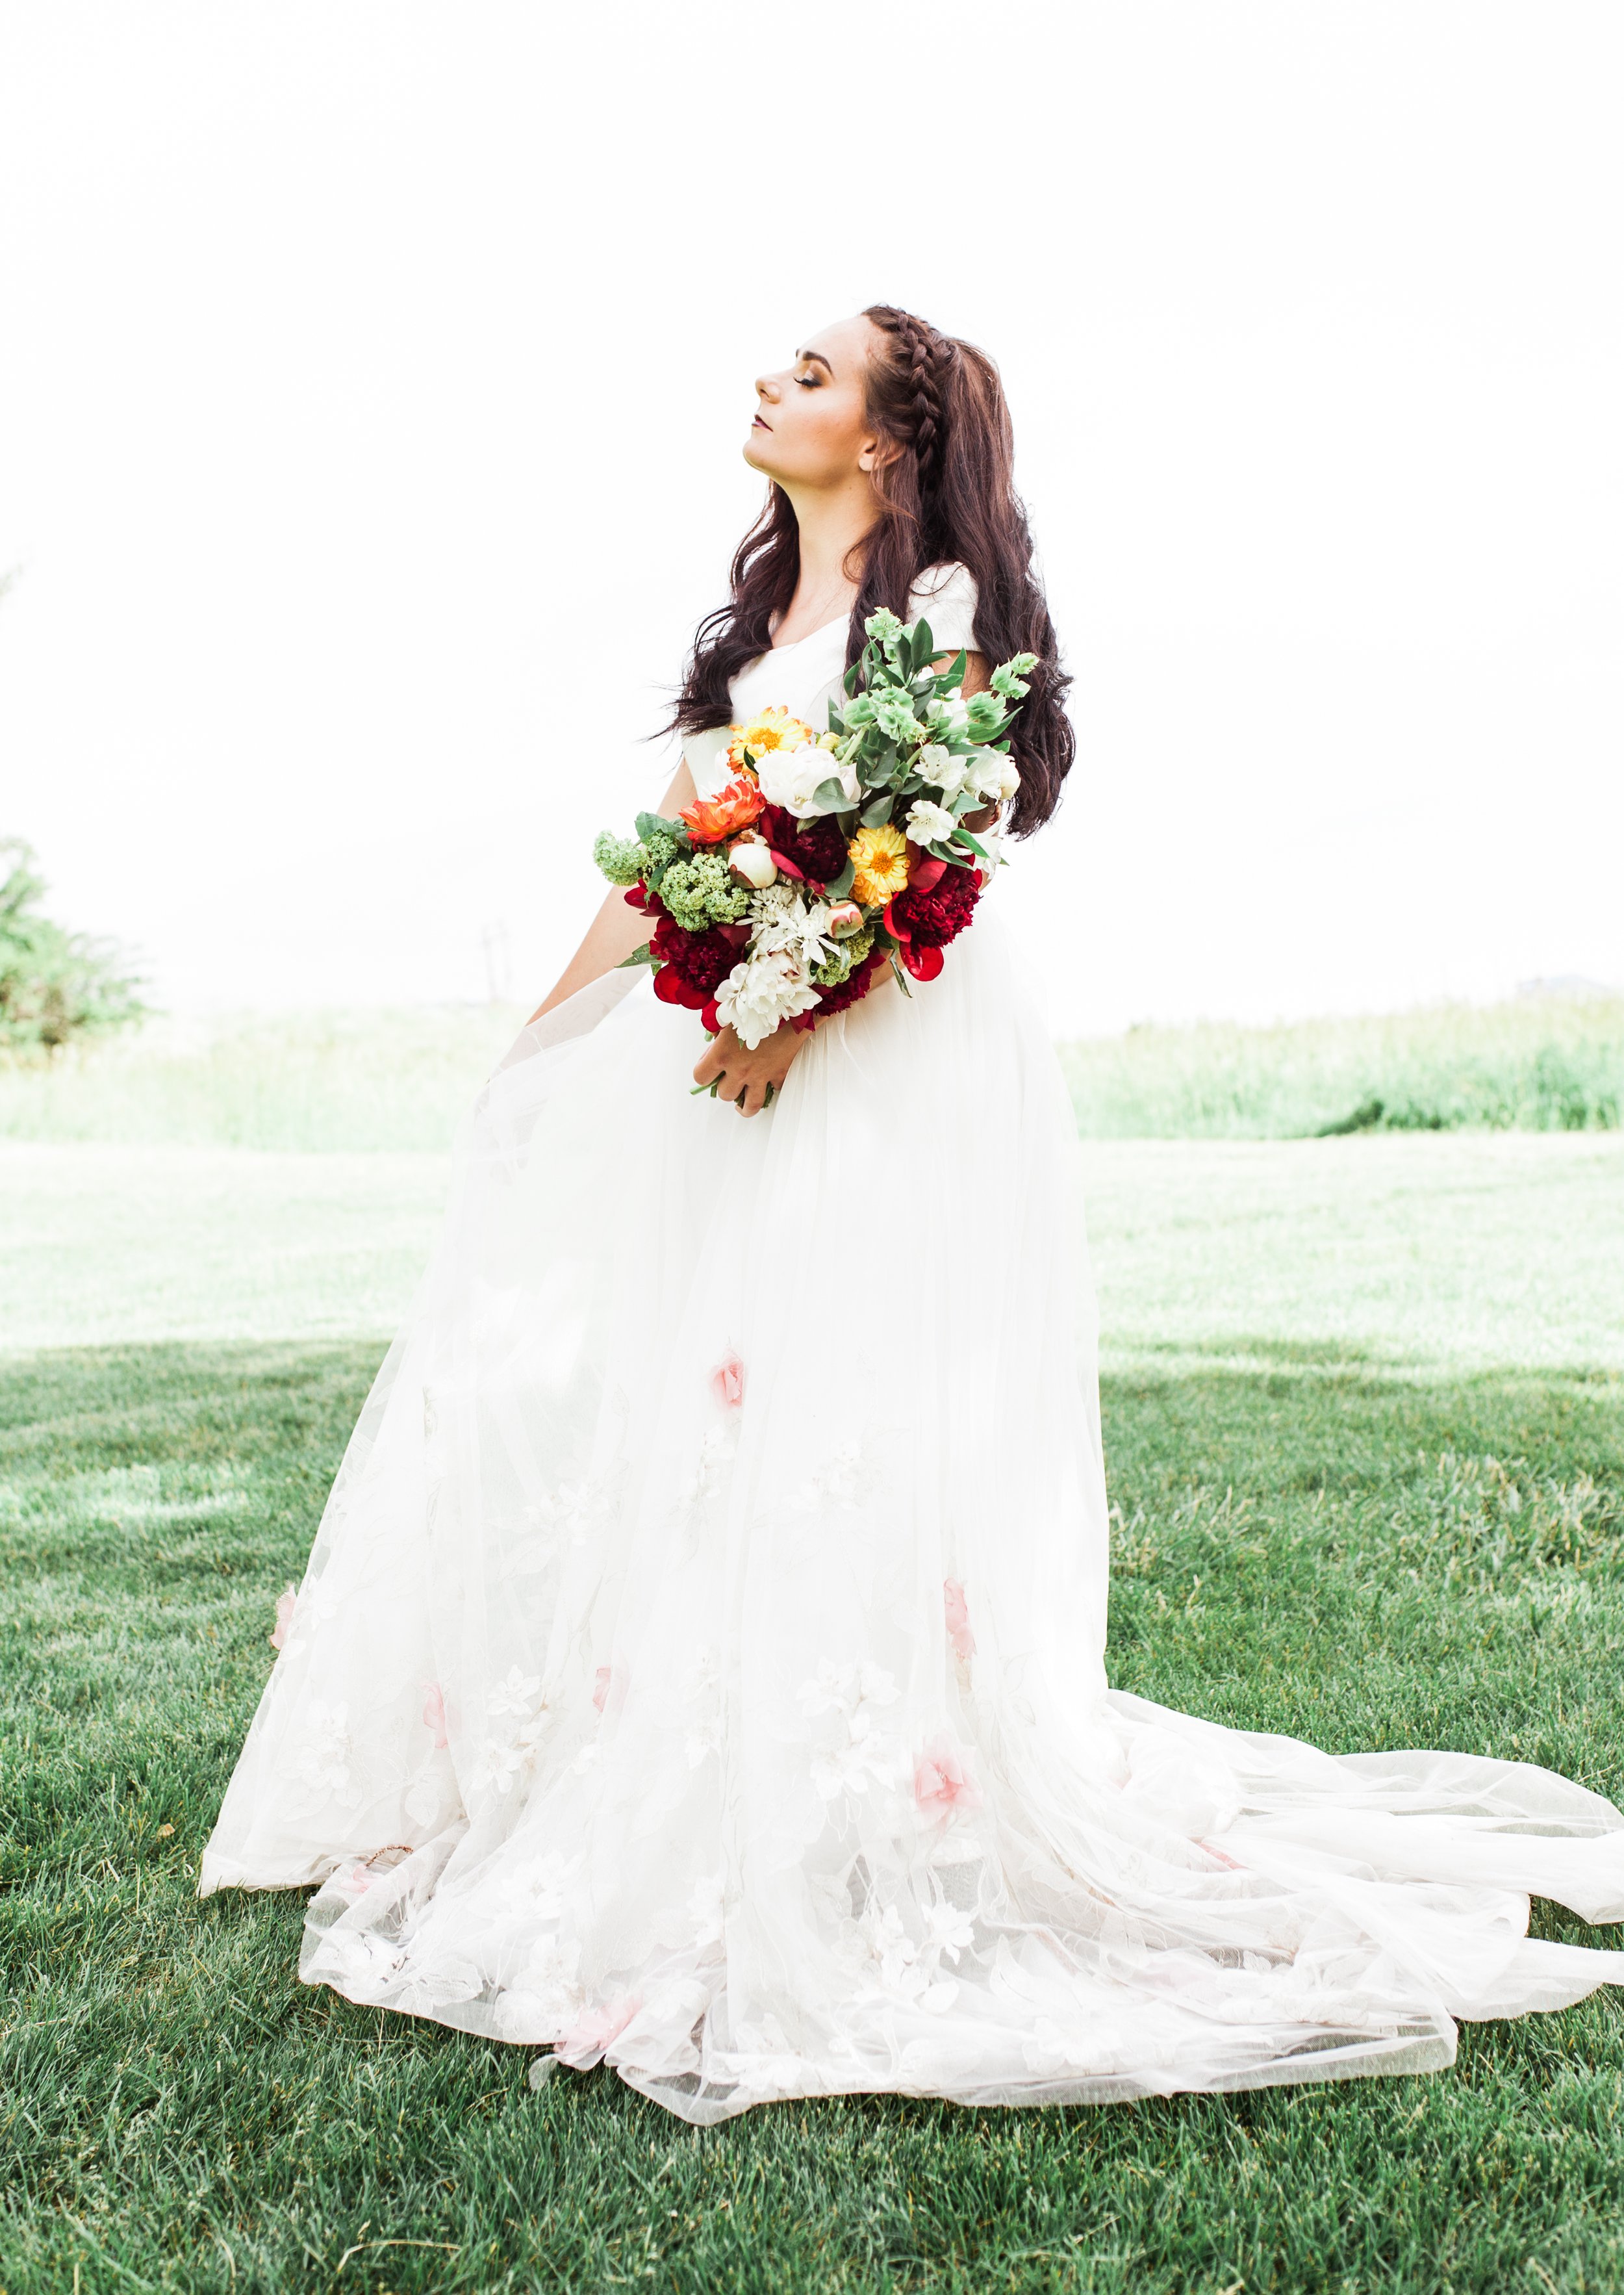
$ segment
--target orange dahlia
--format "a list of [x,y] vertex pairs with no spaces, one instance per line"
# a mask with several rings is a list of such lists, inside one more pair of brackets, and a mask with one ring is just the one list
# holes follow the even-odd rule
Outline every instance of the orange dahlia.
[[752,776],[741,772],[714,796],[699,798],[678,816],[688,827],[696,843],[714,845],[748,827],[764,810],[764,800]]
[[846,849],[855,869],[852,890],[854,898],[866,906],[880,905],[906,887],[909,877],[907,841],[900,829],[885,822],[875,827],[860,829]]

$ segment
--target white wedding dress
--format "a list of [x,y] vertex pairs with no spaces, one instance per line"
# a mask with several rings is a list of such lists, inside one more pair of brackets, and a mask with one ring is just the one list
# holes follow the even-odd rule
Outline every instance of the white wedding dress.
[[[1018,978],[993,893],[932,984],[883,988],[812,1034],[770,1112],[750,1122],[688,1089],[704,1040],[697,1016],[656,1000],[646,971],[613,973],[525,1031],[466,1120],[444,1240],[348,1446],[282,1646],[202,1864],[201,1891],[315,1884],[300,1972],[345,1995],[616,2070],[685,2119],[710,2122],[771,2099],[877,2089],[984,2104],[1094,2100],[1424,2070],[1451,2061],[1456,2020],[1559,2007],[1624,1976],[1624,1956],[1528,1940],[1530,1891],[1596,1922],[1624,1916],[1624,1816],[1600,1797],[1541,1768],[1439,1751],[1330,1757],[1294,1740],[1222,1729],[1106,1687],[1107,1520],[1073,1118],[1050,1045]],[[844,664],[845,621],[756,662],[734,686],[737,715],[778,701],[820,726]],[[925,608],[945,644],[968,639],[969,584],[959,568]],[[688,747],[702,787],[722,778],[704,740]]]

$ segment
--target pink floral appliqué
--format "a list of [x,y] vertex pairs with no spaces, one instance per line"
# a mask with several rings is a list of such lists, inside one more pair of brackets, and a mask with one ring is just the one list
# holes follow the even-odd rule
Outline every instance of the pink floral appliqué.
[[943,1818],[958,1810],[970,1810],[981,1806],[981,1794],[968,1776],[954,1748],[941,1739],[918,1758],[915,1765],[914,1784],[916,1803],[923,1814]]
[[958,1657],[967,1662],[976,1654],[976,1642],[970,1626],[965,1589],[961,1581],[950,1578],[943,1581],[944,1613],[948,1638]]
[[718,1406],[725,1409],[736,1409],[741,1406],[744,1395],[744,1366],[735,1352],[731,1351],[712,1373],[710,1382],[712,1394]]
[[592,1701],[595,1709],[600,1715],[603,1711],[608,1696],[612,1680],[612,1670],[608,1665],[596,1669]]
[[555,2046],[556,2056],[579,2070],[589,2069],[601,2058],[608,2046],[624,2030],[643,2005],[640,1996],[626,1995],[585,2013]]
[[426,1693],[421,1716],[423,1726],[432,1733],[436,1751],[447,1749],[449,1744],[446,1708],[443,1689],[438,1683],[425,1684]]
[[298,1596],[298,1589],[290,1582],[277,1600],[275,1607],[275,1624],[269,1637],[270,1646],[279,1651],[284,1646],[296,1609]]

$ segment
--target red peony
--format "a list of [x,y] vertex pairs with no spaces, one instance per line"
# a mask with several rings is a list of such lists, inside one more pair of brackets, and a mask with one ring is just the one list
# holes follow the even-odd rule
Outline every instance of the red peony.
[[662,915],[649,940],[652,952],[661,964],[655,978],[655,991],[661,1000],[700,1010],[708,1003],[739,959],[734,943],[719,927],[698,934],[687,933],[667,915]]
[[822,885],[838,876],[847,859],[847,843],[834,815],[822,815],[803,822],[779,807],[768,806],[757,826],[766,836],[770,845],[800,870],[805,878]]
[[872,984],[876,974],[886,960],[884,949],[877,945],[861,964],[855,967],[844,982],[820,992],[820,1000],[814,1012],[804,1017],[808,1024],[845,1009],[862,997]]
[[980,891],[979,878],[975,869],[949,865],[929,891],[912,886],[892,899],[888,914],[916,947],[939,947],[952,940],[969,925]]

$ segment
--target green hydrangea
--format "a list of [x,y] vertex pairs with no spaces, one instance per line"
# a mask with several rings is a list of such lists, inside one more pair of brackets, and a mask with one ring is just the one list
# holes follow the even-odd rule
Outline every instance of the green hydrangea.
[[660,898],[677,924],[686,931],[698,932],[718,924],[738,921],[748,911],[750,889],[730,878],[725,855],[717,850],[697,852],[691,858],[675,860],[667,866],[659,885]]
[[650,878],[656,878],[682,853],[684,847],[677,833],[663,823],[650,825],[642,837],[641,846],[646,871]]
[[612,885],[626,888],[641,878],[647,858],[643,846],[637,840],[619,837],[606,830],[599,835],[594,843],[593,856],[595,863]]
[[816,985],[833,988],[842,984],[871,951],[876,935],[873,925],[865,925],[859,932],[835,945],[834,953],[811,969],[810,978]]

